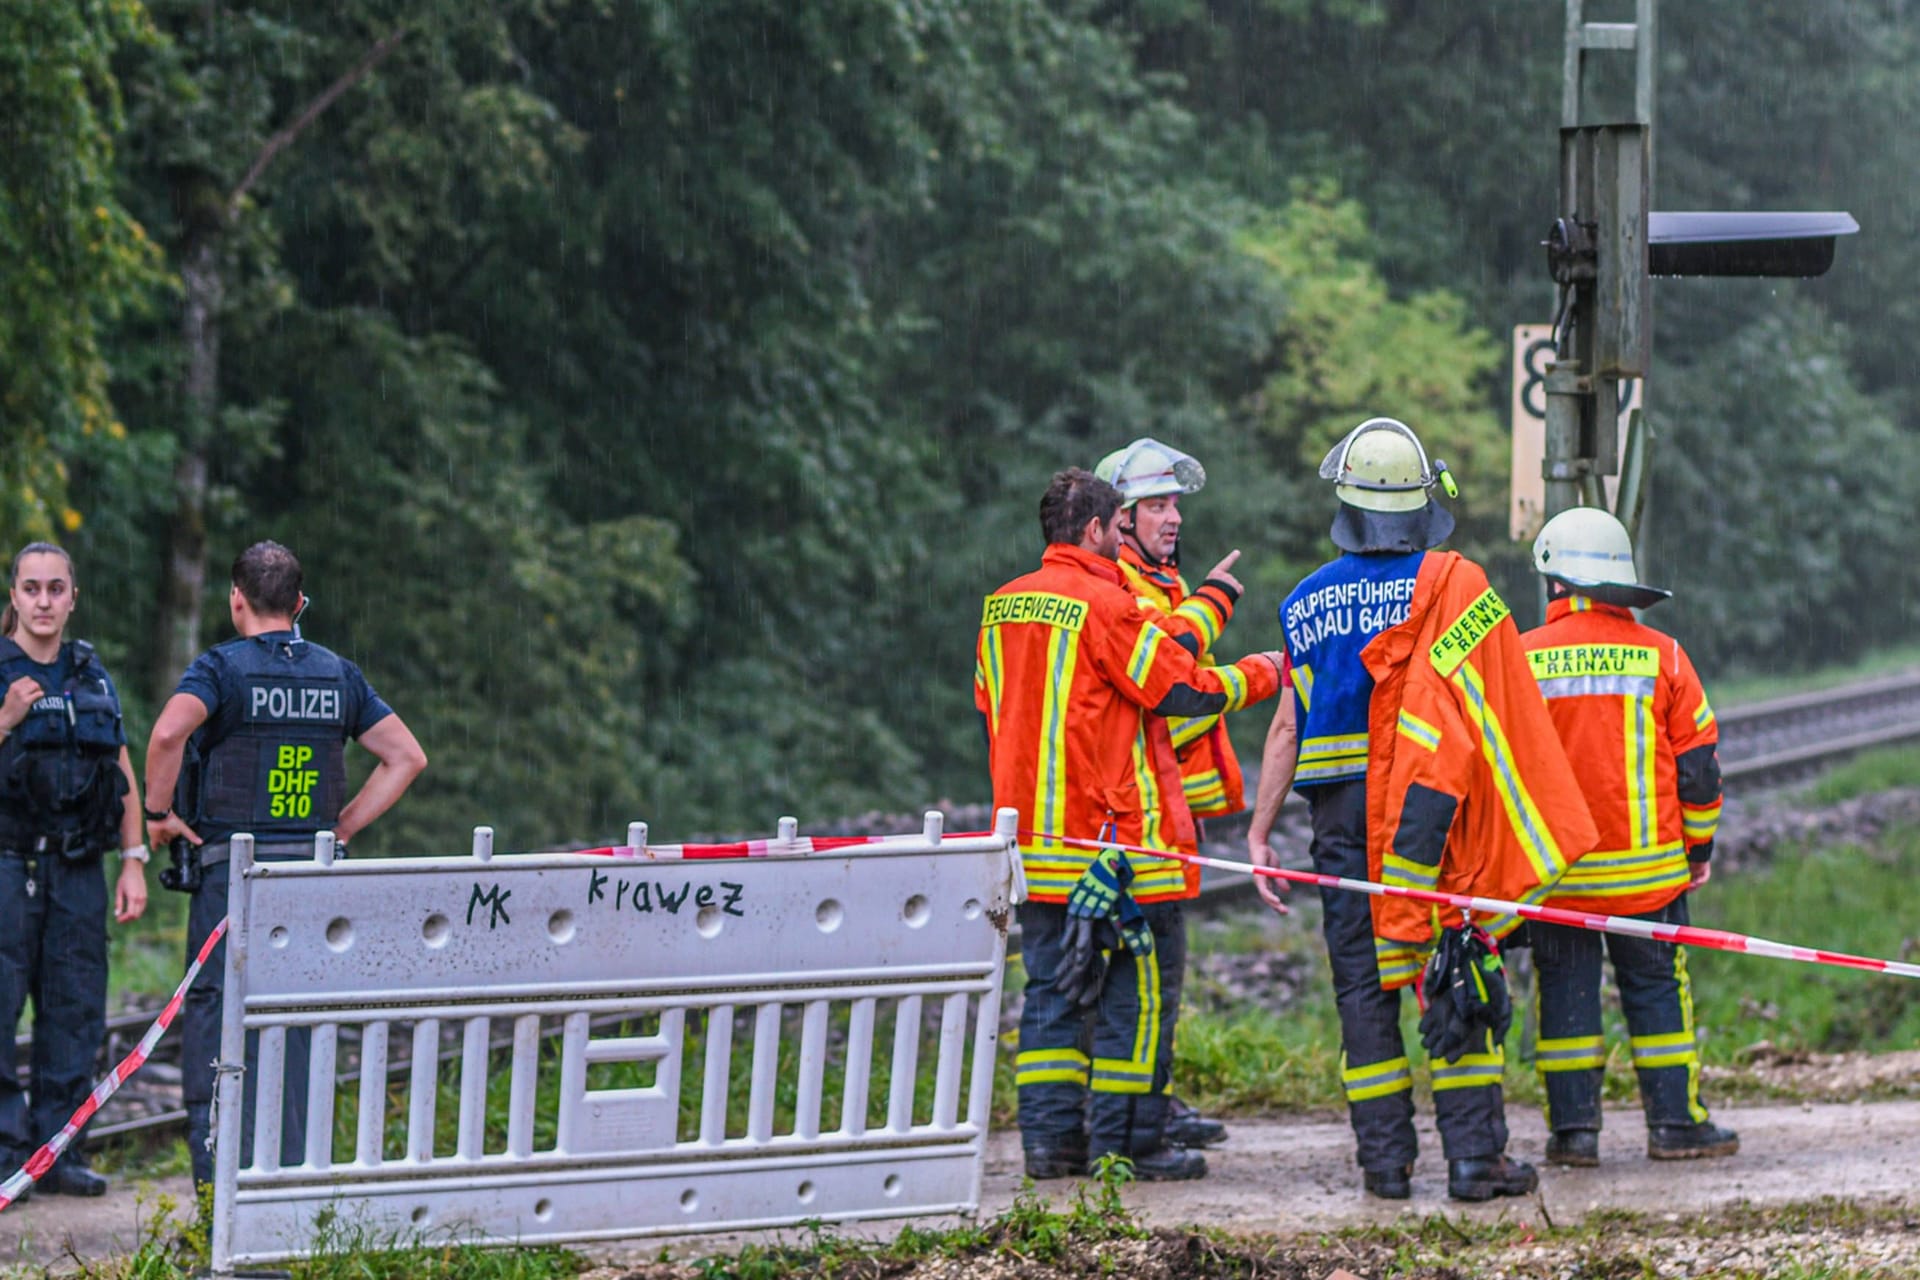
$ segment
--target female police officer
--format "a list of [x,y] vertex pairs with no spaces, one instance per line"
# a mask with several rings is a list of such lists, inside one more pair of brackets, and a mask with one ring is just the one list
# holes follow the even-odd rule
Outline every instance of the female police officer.
[[[77,595],[71,558],[55,545],[32,542],[13,558],[9,604],[0,622],[0,879],[0,1155],[9,1174],[62,1127],[91,1091],[93,1067],[103,1039],[107,986],[107,896],[100,860],[108,847],[121,849],[114,915],[122,923],[138,918],[147,904],[140,810],[114,685],[88,643],[64,638]],[[106,1180],[86,1167],[78,1142],[40,1180],[41,1191],[94,1197],[106,1191]],[[13,1030],[30,995],[35,1005],[29,1099],[20,1090],[14,1064]]]

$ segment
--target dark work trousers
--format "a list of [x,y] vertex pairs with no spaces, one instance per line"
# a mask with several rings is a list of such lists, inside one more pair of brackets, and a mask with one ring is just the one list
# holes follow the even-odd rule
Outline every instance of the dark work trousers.
[[[182,1097],[188,1116],[188,1141],[195,1184],[212,1183],[211,1110],[216,1081],[215,1064],[220,1055],[226,942],[224,938],[214,949],[187,994],[182,1013]],[[290,1165],[304,1162],[311,1030],[288,1028],[285,1038],[285,1066],[283,1078],[281,1164]],[[223,860],[205,865],[203,885],[190,899],[186,956],[189,963],[228,912],[228,863]],[[243,1111],[240,1168],[251,1164],[258,1074],[258,1033],[246,1036]],[[311,844],[256,846],[256,861],[296,861],[311,858]],[[208,844],[202,853],[225,854],[224,846]]]
[[[12,853],[0,853],[0,1092],[0,1156],[4,1156],[3,1179],[63,1127],[92,1091],[94,1070],[104,1041],[108,959],[107,922],[109,900],[99,854],[74,862],[57,855],[40,855],[31,860]],[[18,1082],[14,1034],[28,999],[34,1006],[30,1085],[24,1092]],[[69,1150],[70,1157],[80,1161],[82,1137]],[[35,892],[25,892],[30,872]]]
[[[1401,991],[1381,989],[1370,898],[1360,893],[1322,887],[1323,927],[1342,1032],[1343,1084],[1357,1141],[1357,1162],[1368,1171],[1386,1171],[1411,1165],[1417,1157],[1411,1066],[1400,1027]],[[1470,1055],[1453,1064],[1434,1062],[1435,1117],[1446,1158],[1454,1161],[1503,1153],[1507,1142],[1499,1048],[1490,1045],[1487,1052]],[[1311,854],[1317,872],[1353,879],[1369,879],[1366,851],[1366,795],[1364,779],[1315,785],[1302,790],[1309,802],[1313,834]]]
[[[1535,1062],[1545,1079],[1549,1125],[1554,1131],[1602,1128],[1601,1091],[1606,1054],[1602,1032],[1601,984],[1603,947],[1612,960],[1648,1125],[1689,1125],[1709,1119],[1699,1099],[1699,1060],[1684,948],[1673,944],[1537,922],[1530,923],[1537,976],[1539,1033]],[[1684,892],[1658,911],[1631,916],[1635,919],[1683,925],[1690,921]]]
[[1186,951],[1185,915],[1178,902],[1141,904],[1156,943],[1153,955],[1139,958],[1121,946],[1112,951],[1099,1000],[1091,1011],[1074,1008],[1055,991],[1055,977],[1062,959],[1067,916],[1064,904],[1028,902],[1019,907],[1023,961],[1027,972],[1016,1073],[1022,1141],[1029,1150],[1088,1148],[1092,1154],[1147,1155],[1163,1146],[1176,1026]]

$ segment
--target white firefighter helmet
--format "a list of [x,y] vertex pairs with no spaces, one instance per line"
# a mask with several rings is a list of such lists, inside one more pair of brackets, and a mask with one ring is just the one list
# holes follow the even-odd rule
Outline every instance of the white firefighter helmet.
[[1669,591],[1638,583],[1631,538],[1623,524],[1610,513],[1600,508],[1578,507],[1561,512],[1545,523],[1532,546],[1535,570],[1575,592],[1604,602],[1629,607],[1647,607],[1671,596]]
[[1428,503],[1428,491],[1435,482],[1443,483],[1451,496],[1455,491],[1443,461],[1430,461],[1418,438],[1405,424],[1391,418],[1375,417],[1360,423],[1329,451],[1319,469],[1320,478],[1335,481],[1337,495],[1343,503],[1365,510],[1383,512],[1417,511]]
[[1150,438],[1142,437],[1102,458],[1093,470],[1097,477],[1114,485],[1120,491],[1123,507],[1130,507],[1141,499],[1159,496],[1195,493],[1205,485],[1205,469],[1192,456]]

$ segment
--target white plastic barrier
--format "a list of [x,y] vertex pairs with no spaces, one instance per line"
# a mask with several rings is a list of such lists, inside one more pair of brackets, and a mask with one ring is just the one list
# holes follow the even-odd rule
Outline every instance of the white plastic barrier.
[[[241,1072],[218,1075],[212,1270],[307,1254],[323,1211],[382,1233],[487,1242],[561,1242],[969,1211],[977,1207],[993,1074],[1006,930],[1023,890],[1010,810],[990,836],[943,837],[937,812],[921,834],[814,853],[787,819],[763,856],[726,860],[570,854],[491,856],[491,833],[480,829],[473,857],[334,861],[325,836],[313,861],[254,863],[250,838],[233,840],[222,1062],[240,1065],[248,1032],[260,1036],[252,1161],[241,1167]],[[311,1028],[305,1160],[281,1163],[281,1106],[290,1028]]]

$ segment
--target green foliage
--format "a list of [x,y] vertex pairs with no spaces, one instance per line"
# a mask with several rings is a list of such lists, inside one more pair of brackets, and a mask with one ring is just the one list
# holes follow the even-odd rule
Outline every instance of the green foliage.
[[124,442],[127,433],[108,396],[108,369],[101,353],[100,331],[141,302],[142,291],[158,278],[159,256],[140,225],[128,214],[114,181],[114,138],[121,125],[121,96],[110,65],[117,47],[149,37],[138,0],[97,0],[51,6],[36,0],[7,0],[0,4],[0,101],[7,103],[0,129],[0,536],[10,546],[25,538],[69,534],[81,526],[84,514],[70,502],[68,458],[85,449],[109,449]]

